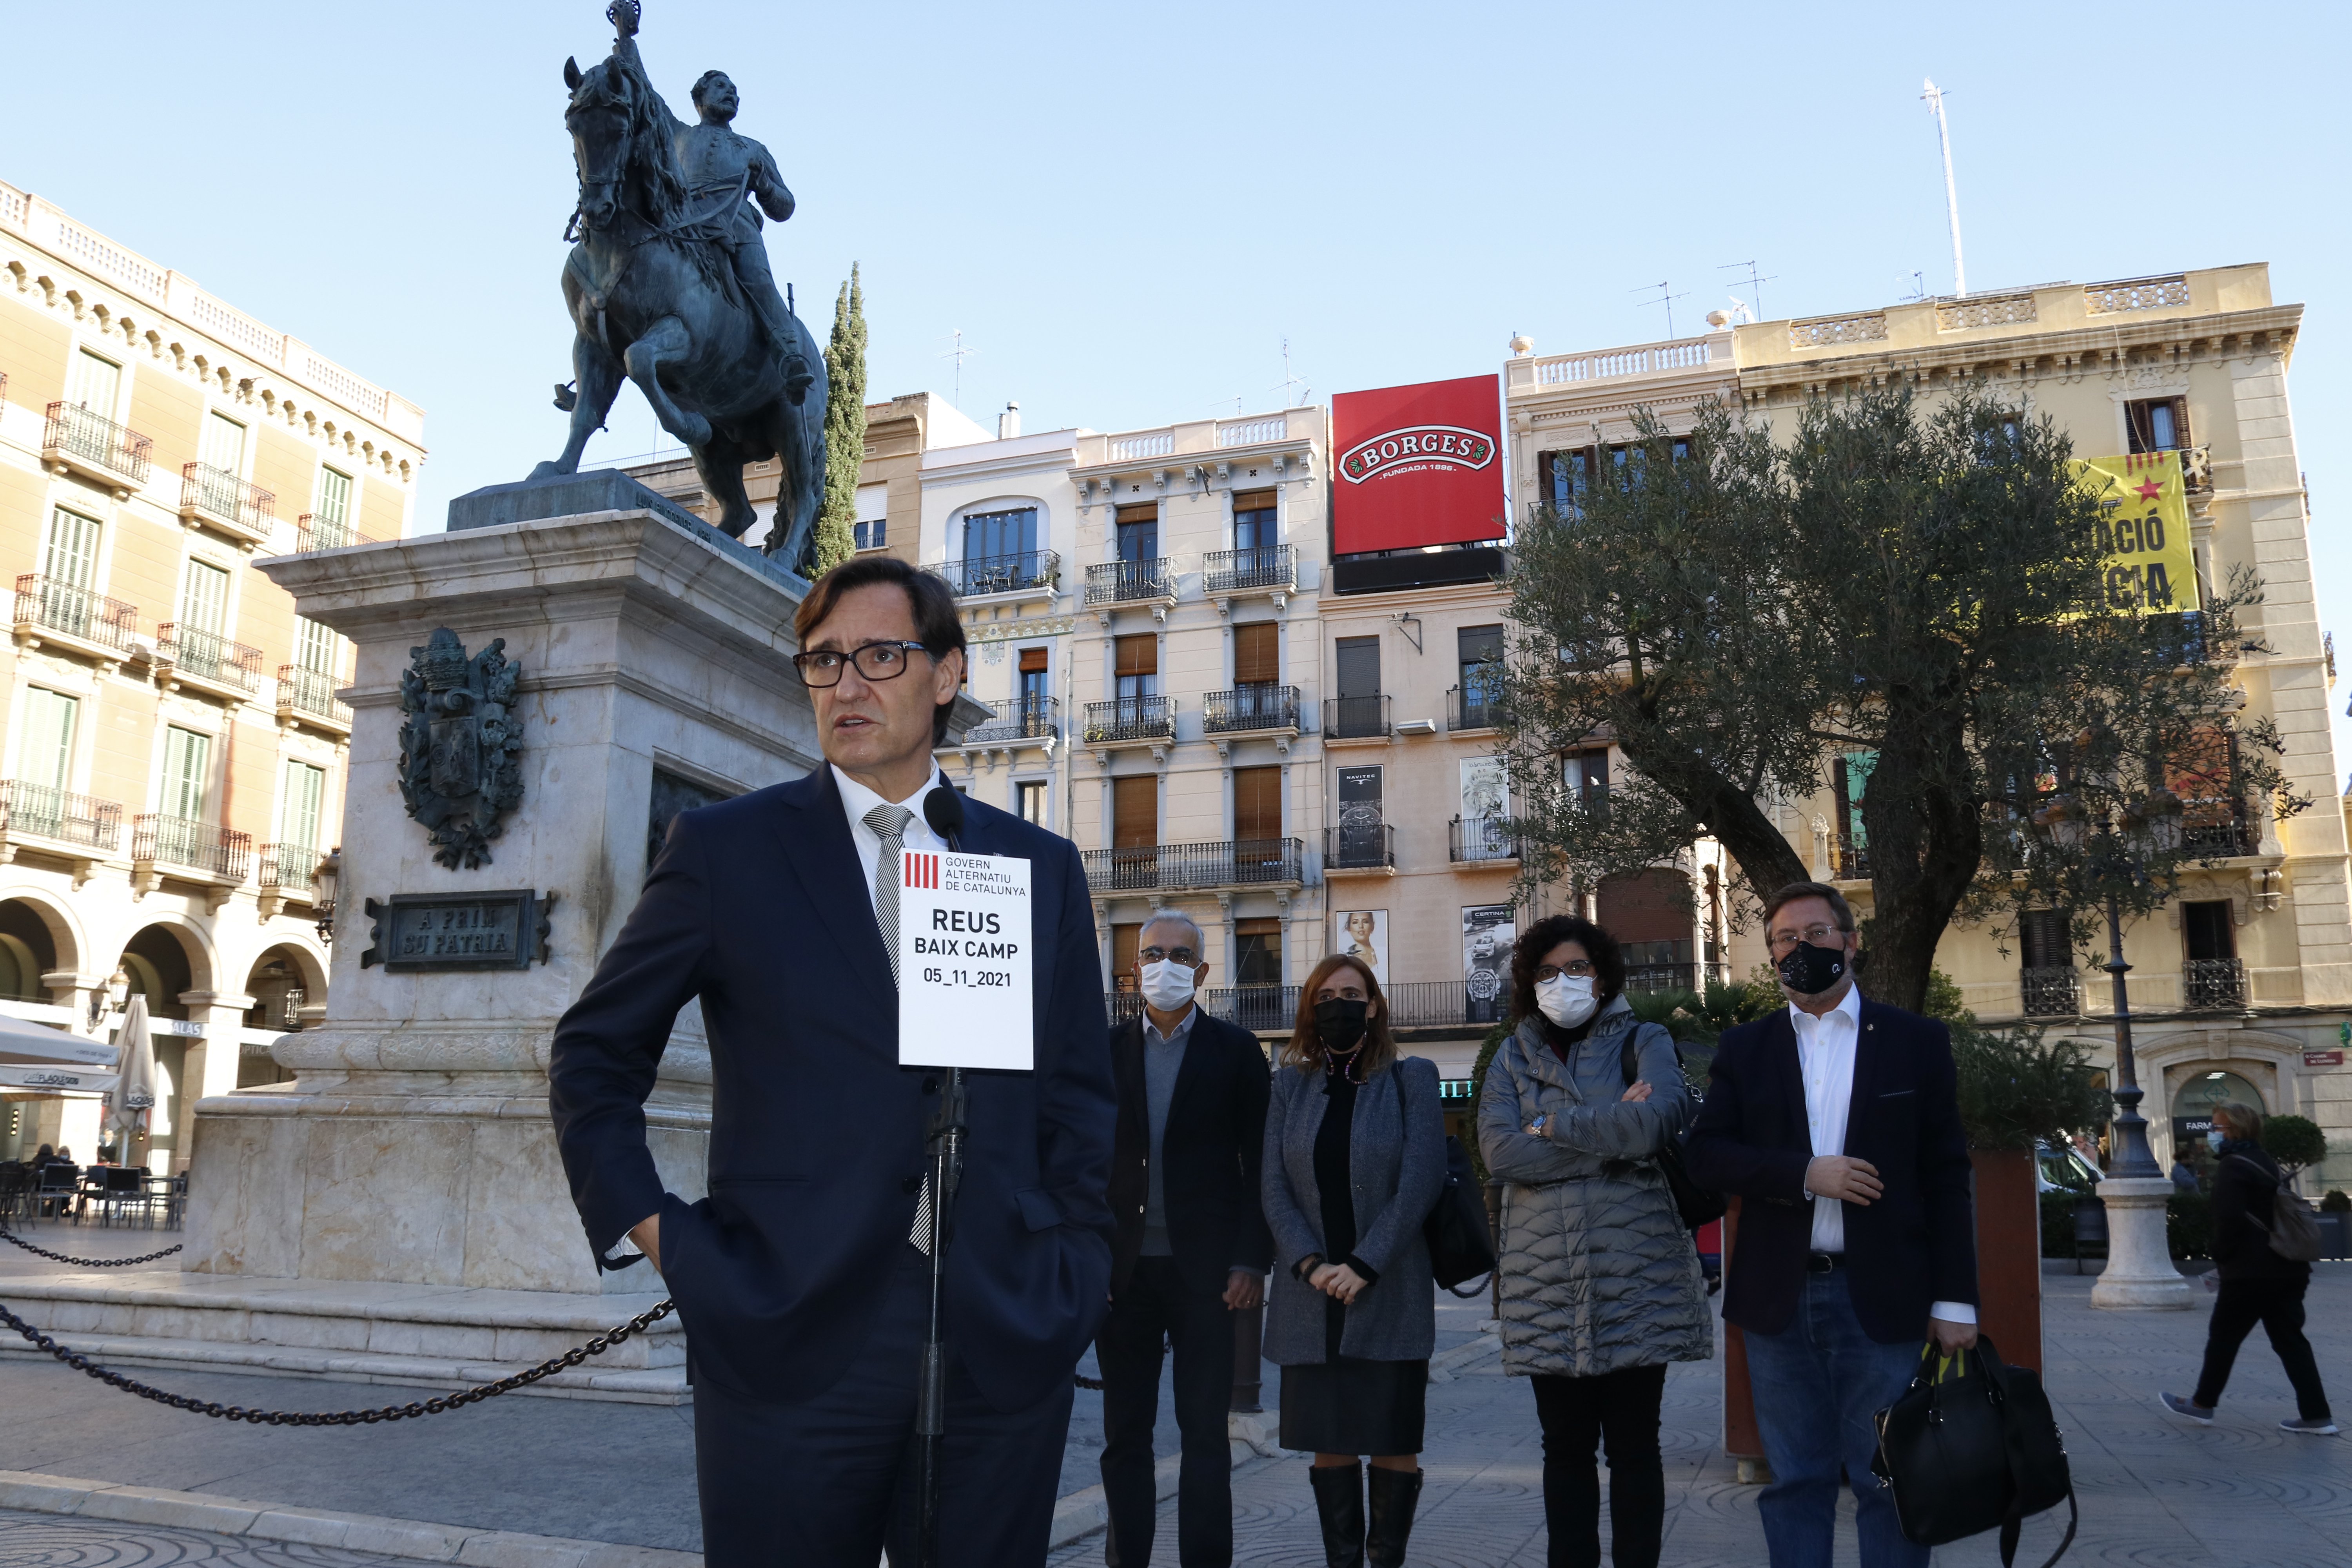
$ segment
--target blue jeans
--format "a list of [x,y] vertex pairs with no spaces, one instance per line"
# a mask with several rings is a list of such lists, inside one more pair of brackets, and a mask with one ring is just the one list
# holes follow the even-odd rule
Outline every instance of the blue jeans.
[[1850,1299],[1848,1276],[1843,1270],[1806,1276],[1796,1311],[1786,1330],[1775,1335],[1743,1331],[1759,1428],[1773,1479],[1760,1495],[1759,1507],[1771,1568],[1831,1568],[1841,1464],[1857,1499],[1861,1568],[1927,1568],[1930,1549],[1909,1542],[1900,1532],[1891,1492],[1881,1487],[1869,1468],[1876,1447],[1874,1415],[1900,1394],[1917,1367],[1924,1339],[1883,1345],[1863,1331]]

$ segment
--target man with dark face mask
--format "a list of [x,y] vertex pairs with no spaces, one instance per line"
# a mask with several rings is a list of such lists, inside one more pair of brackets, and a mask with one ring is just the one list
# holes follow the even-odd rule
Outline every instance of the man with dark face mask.
[[1725,1319],[1743,1331],[1759,1430],[1774,1479],[1759,1500],[1771,1568],[1831,1568],[1841,1464],[1855,1489],[1862,1568],[1927,1568],[1930,1552],[1903,1537],[1890,1495],[1871,1478],[1874,1414],[1898,1395],[1916,1368],[1924,1340],[1946,1355],[1975,1344],[1978,1298],[1969,1161],[1958,1110],[1955,1070],[1946,1026],[1862,997],[1853,983],[1858,947],[1852,908],[1832,887],[1799,882],[1766,901],[1767,936],[1788,1009],[1724,1034],[1685,1158],[1694,1181],[1743,1198],[1738,1237],[1723,1291]]

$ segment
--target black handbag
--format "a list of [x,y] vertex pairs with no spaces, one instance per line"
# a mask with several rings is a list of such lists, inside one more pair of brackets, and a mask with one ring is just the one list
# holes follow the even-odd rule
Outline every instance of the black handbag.
[[[1693,1232],[1725,1215],[1728,1207],[1724,1194],[1700,1186],[1688,1174],[1684,1155],[1685,1132],[1669,1135],[1654,1161],[1665,1178],[1681,1220]],[[1621,1051],[1621,1068],[1625,1085],[1630,1087],[1638,1077],[1638,1052],[1635,1033],[1629,1032]]]
[[[1444,1184],[1422,1226],[1434,1282],[1458,1295],[1466,1295],[1454,1288],[1492,1273],[1498,1267],[1498,1258],[1479,1185],[1465,1148],[1450,1133],[1445,1138],[1446,1172]],[[1402,1076],[1394,1081],[1402,1136],[1408,1135]]]
[[2052,1568],[2072,1545],[2079,1518],[2062,1434],[2039,1378],[2030,1370],[2002,1363],[1990,1340],[1980,1335],[1975,1351],[1943,1359],[1928,1348],[1911,1383],[1891,1406],[1876,1414],[1878,1445],[1871,1470],[1892,1492],[1901,1530],[1912,1543],[1933,1546],[1998,1529],[2002,1568],[2012,1567],[2023,1520],[2066,1501],[2071,1513],[2064,1538],[2042,1568]]

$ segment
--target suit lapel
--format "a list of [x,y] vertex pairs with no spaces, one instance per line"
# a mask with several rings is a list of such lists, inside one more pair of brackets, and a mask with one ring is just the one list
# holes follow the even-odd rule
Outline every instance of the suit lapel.
[[1769,1020],[1766,1049],[1769,1068],[1782,1096],[1792,1126],[1803,1136],[1808,1152],[1812,1154],[1809,1114],[1802,1068],[1796,1035],[1785,1005]]
[[896,986],[873,909],[872,899],[830,767],[821,763],[814,772],[780,793],[786,809],[777,827],[786,858],[821,923],[843,952],[852,982],[848,994],[887,999],[889,1030],[868,1042],[870,1047],[896,1061]]
[[1847,1119],[1844,1153],[1850,1153],[1857,1147],[1857,1130],[1864,1127],[1865,1115],[1874,1097],[1880,1050],[1874,1033],[1880,1007],[1865,999],[1861,1002],[1855,1034],[1853,1065]]

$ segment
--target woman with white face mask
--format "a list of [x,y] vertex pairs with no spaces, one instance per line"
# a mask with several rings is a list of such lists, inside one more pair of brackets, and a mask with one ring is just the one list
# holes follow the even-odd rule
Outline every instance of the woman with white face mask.
[[1660,1554],[1665,1492],[1658,1426],[1667,1363],[1709,1360],[1714,1343],[1699,1258],[1654,1156],[1686,1127],[1696,1108],[1666,1030],[1637,1021],[1623,996],[1624,963],[1617,942],[1593,922],[1559,915],[1537,922],[1514,945],[1514,1030],[1490,1063],[1476,1111],[1481,1149],[1491,1175],[1504,1184],[1499,1314],[1507,1373],[1530,1378],[1544,1436],[1544,1493],[1551,1568],[1599,1568],[1600,1480],[1594,1453],[1604,1442],[1610,1474],[1611,1558],[1616,1568],[1655,1568]]

